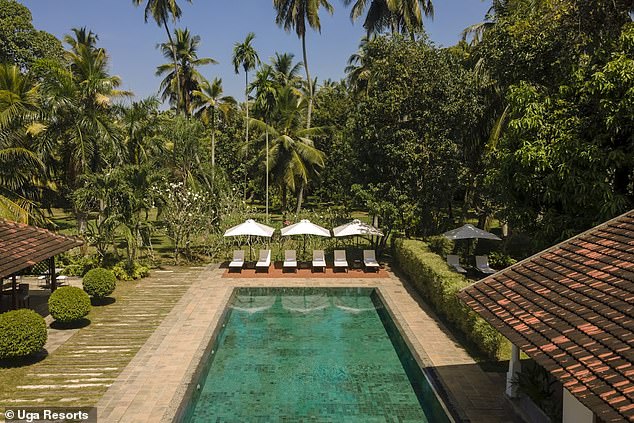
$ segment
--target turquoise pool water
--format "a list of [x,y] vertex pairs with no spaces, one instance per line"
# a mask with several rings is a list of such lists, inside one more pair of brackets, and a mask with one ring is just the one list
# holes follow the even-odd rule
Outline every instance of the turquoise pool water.
[[448,418],[424,375],[416,364],[374,289],[290,288],[240,288],[233,295],[225,326],[216,339],[214,349],[198,381],[200,387],[188,401],[184,417],[187,422],[402,422],[449,422]]

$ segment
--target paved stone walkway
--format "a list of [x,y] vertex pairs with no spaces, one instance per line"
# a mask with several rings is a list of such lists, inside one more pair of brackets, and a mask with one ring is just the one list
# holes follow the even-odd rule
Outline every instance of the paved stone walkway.
[[319,279],[304,278],[282,279],[256,279],[222,278],[223,270],[211,265],[205,272],[200,273],[190,288],[97,404],[99,422],[171,422],[181,411],[180,406],[184,397],[192,390],[191,380],[222,316],[224,309],[234,287],[296,287],[300,286],[323,287],[377,287],[393,313],[412,350],[422,365],[433,369],[447,395],[452,406],[457,409],[459,420],[486,423],[518,421],[503,401],[504,375],[485,373],[416,295],[408,291],[407,284],[391,273],[380,279],[357,278]]
[[82,406],[94,406],[146,341],[184,293],[188,290],[197,270],[179,269],[175,272],[163,273],[153,272],[152,277],[138,281],[121,283],[138,284],[135,288],[112,304],[107,305],[89,326],[79,330],[63,331],[52,330],[52,336],[46,346],[52,353],[45,359],[27,368],[11,390],[11,397],[0,397],[0,407],[13,405]]

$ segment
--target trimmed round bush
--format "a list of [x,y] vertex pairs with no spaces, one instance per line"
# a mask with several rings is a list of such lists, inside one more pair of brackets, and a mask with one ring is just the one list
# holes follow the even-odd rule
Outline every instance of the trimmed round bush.
[[47,340],[47,328],[44,318],[34,311],[27,309],[21,309],[0,314],[0,359],[11,359],[29,356],[42,350]]
[[97,268],[89,271],[83,276],[83,288],[86,293],[94,298],[101,299],[111,294],[116,289],[116,277],[112,271],[102,268]]
[[91,308],[90,297],[81,289],[77,287],[68,286],[59,288],[53,292],[49,298],[48,304],[50,314],[57,322],[64,323],[72,323],[80,320],[88,314]]

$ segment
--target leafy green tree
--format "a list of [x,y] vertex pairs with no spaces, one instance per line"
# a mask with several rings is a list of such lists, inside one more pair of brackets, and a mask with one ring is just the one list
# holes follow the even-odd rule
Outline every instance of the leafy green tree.
[[160,85],[163,100],[167,100],[187,116],[191,116],[195,104],[193,100],[193,93],[198,90],[204,79],[197,69],[200,66],[217,63],[213,58],[198,58],[198,49],[200,42],[200,36],[192,36],[189,29],[176,29],[175,33],[176,37],[175,45],[170,42],[161,44],[162,53],[167,59],[175,52],[177,60],[177,66],[172,63],[163,64],[157,67],[156,76],[166,75]]
[[330,3],[326,0],[274,0],[273,4],[277,12],[276,23],[288,32],[294,30],[297,35],[301,40],[302,44],[303,63],[306,74],[306,80],[308,95],[308,102],[306,124],[306,128],[310,128],[313,104],[313,82],[311,78],[307,59],[306,40],[306,33],[307,25],[314,30],[321,32],[321,25],[319,15],[319,9],[323,7],[328,13],[332,14],[334,9]]
[[[168,46],[176,46],[173,39],[167,22],[171,15],[171,19],[175,22],[180,19],[182,12],[176,0],[147,0],[144,17],[146,24],[151,15],[158,26],[162,26],[165,28],[168,38]],[[173,69],[178,73],[178,60],[176,48],[172,48]],[[176,104],[181,104],[180,93],[180,87],[177,83],[175,87],[176,97]],[[139,6],[141,3],[145,3],[146,0],[131,0],[135,6]],[[190,3],[191,3],[191,0],[186,0]]]
[[368,94],[357,106],[348,124],[352,143],[352,150],[356,152],[357,160],[353,161],[358,185],[355,191],[360,202],[381,218],[381,226],[387,230],[401,230],[410,235],[432,233],[441,229],[450,218],[452,202],[460,187],[458,181],[461,170],[460,147],[479,112],[478,97],[470,87],[469,74],[449,51],[435,49],[424,41],[412,41],[397,36],[389,38],[380,37],[367,44],[367,67],[373,76],[369,81]]
[[60,41],[52,35],[44,31],[37,31],[32,24],[32,15],[28,8],[13,0],[0,0],[0,63],[16,64],[21,69],[29,68],[37,59],[61,59],[63,51]]

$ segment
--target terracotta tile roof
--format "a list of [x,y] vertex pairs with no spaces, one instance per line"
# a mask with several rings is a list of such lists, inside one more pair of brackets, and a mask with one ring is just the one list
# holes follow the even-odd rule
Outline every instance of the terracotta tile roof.
[[557,378],[580,401],[604,421],[634,420],[634,210],[627,213],[473,284],[460,292],[458,296],[518,347]]
[[57,234],[44,229],[0,219],[0,278],[6,277],[23,269],[27,268],[56,255],[83,244],[82,240]]

